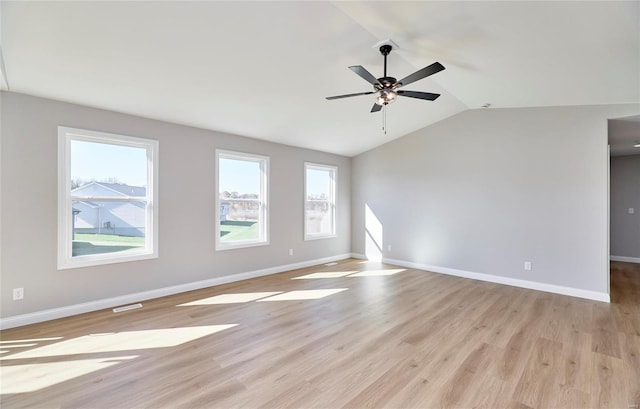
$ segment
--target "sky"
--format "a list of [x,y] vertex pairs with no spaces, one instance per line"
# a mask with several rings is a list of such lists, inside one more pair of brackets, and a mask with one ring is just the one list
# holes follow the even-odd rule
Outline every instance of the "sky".
[[[257,162],[220,158],[219,163],[221,177],[219,187],[220,193],[225,191],[242,193],[259,193],[260,168]],[[329,195],[329,185],[327,179],[328,172],[314,169],[310,169],[307,174],[307,189],[308,193],[318,195],[322,193]]]
[[328,182],[328,171],[319,170],[315,169],[308,169],[306,177],[307,189],[307,194],[312,195],[318,195],[324,193],[329,198],[329,192],[330,186]]
[[127,147],[117,145],[71,140],[71,180],[81,179],[85,181],[106,181],[114,178],[120,183],[132,186],[147,186],[147,169],[146,150],[142,148]]
[[220,158],[219,163],[219,169],[221,177],[219,183],[219,192],[225,191],[242,193],[252,193],[259,194],[260,190],[260,167],[259,162],[235,160],[233,159]]
[[[133,186],[146,186],[146,149],[107,144],[73,140],[71,144],[71,180],[81,179],[85,181],[106,181],[114,179],[121,183]],[[260,170],[258,162],[236,160],[221,158],[219,162],[221,176],[220,185],[220,192],[226,191],[242,193],[259,193],[259,175]],[[307,189],[310,194],[328,194],[329,190],[326,171],[310,169],[307,174]]]

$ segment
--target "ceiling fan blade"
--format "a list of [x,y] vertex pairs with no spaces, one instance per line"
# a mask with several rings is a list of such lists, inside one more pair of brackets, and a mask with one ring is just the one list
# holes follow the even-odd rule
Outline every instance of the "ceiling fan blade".
[[396,90],[397,94],[401,96],[414,98],[432,101],[436,99],[441,95],[439,94],[424,92],[414,91]]
[[366,92],[349,94],[334,96],[326,97],[327,100],[331,100],[345,98],[350,97],[363,95],[367,95],[375,93],[374,91],[369,91],[371,92]]
[[375,102],[370,112],[372,113],[380,111],[382,109],[382,105],[379,105],[376,103]]
[[350,66],[349,69],[350,69],[358,75],[364,79],[372,85],[376,86],[383,87],[380,83],[377,78],[376,78],[368,71],[363,67],[359,65],[357,66]]
[[432,75],[445,69],[443,65],[438,62],[436,62],[398,81],[399,86],[404,86],[424,78],[428,76]]

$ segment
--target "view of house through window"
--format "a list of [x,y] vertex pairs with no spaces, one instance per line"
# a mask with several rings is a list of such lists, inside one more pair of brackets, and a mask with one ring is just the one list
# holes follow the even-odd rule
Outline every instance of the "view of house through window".
[[[64,158],[61,171],[65,179],[61,185],[62,192],[61,213],[61,241],[60,251],[62,259],[82,260],[81,265],[93,265],[97,261],[111,261],[117,257],[153,253],[153,243],[149,234],[153,229],[152,200],[149,184],[152,179],[150,173],[153,167],[149,166],[154,142],[133,138],[65,128],[62,138]],[[66,263],[62,261],[62,265],[73,266],[75,262]]]
[[330,237],[335,236],[335,189],[337,169],[335,166],[305,163],[305,239],[310,239]]
[[244,247],[267,243],[266,189],[268,169],[268,157],[224,151],[217,151],[218,199],[217,249]]

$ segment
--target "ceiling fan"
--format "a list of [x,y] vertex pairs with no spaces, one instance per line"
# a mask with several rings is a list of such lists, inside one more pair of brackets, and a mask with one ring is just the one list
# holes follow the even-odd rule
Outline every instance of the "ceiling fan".
[[440,94],[416,91],[412,91],[400,90],[399,88],[427,77],[445,69],[438,61],[398,81],[396,78],[387,76],[387,57],[392,50],[392,46],[388,44],[384,44],[379,49],[384,58],[384,73],[383,77],[377,79],[368,71],[360,65],[348,67],[354,72],[372,85],[373,85],[374,91],[365,92],[326,97],[327,100],[331,100],[363,95],[379,94],[370,112],[376,112],[381,111],[382,107],[394,101],[397,96],[401,96],[433,101],[438,98]]

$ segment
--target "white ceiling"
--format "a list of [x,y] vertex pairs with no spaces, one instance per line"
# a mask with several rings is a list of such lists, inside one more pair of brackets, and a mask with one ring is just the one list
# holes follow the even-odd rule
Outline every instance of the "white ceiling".
[[[489,102],[493,108],[630,103],[640,103],[640,1],[579,1],[557,2],[530,1],[354,2],[1,2],[1,44],[9,90],[282,143],[352,156],[467,109],[475,109]],[[412,90],[443,93],[434,103],[404,97],[387,108],[387,135],[381,131],[382,115],[369,113],[374,95],[327,101],[325,96],[370,91],[370,86],[346,67],[361,64],[376,76],[382,76],[382,58],[374,44],[390,38],[401,47],[389,56],[389,75],[401,78],[438,60],[446,70],[406,87]]]

